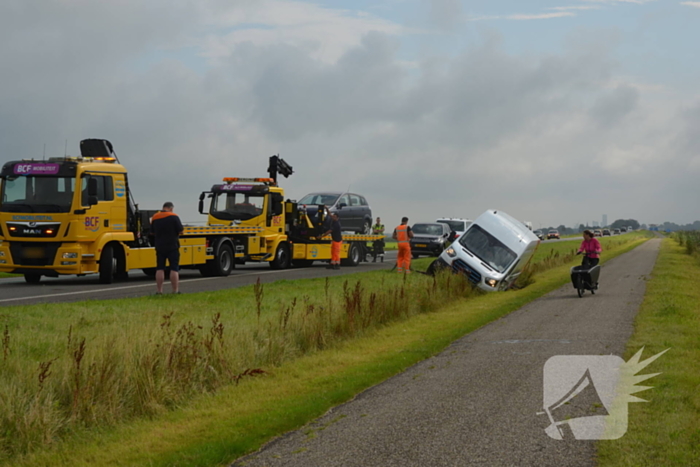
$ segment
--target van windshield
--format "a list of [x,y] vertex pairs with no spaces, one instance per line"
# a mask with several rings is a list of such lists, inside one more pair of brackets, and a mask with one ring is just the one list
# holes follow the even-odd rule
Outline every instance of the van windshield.
[[492,235],[483,229],[478,225],[472,225],[470,229],[458,239],[459,243],[496,271],[504,273],[517,257],[516,253],[507,247]]

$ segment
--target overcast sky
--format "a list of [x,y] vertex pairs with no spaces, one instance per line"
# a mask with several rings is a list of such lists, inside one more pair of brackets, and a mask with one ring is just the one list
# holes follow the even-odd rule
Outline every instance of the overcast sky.
[[279,153],[297,172],[282,182],[289,198],[298,199],[309,192],[348,190],[363,194],[387,225],[396,225],[404,214],[416,222],[443,216],[474,218],[489,207],[543,227],[625,218],[647,223],[674,222],[683,224],[699,220],[700,138],[700,59],[700,1],[642,0],[472,0],[353,0],[335,1],[245,0],[1,0],[0,7],[0,149],[3,161],[35,157],[63,156],[67,139],[69,154],[77,155],[81,138],[108,138],[129,170],[131,187],[141,208],[153,209],[170,199],[185,221],[203,220],[196,210],[198,195],[225,176],[265,176],[268,156]]

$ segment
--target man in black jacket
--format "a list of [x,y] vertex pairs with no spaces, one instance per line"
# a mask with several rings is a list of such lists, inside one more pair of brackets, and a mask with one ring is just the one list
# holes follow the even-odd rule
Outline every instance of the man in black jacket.
[[163,285],[165,277],[166,259],[169,264],[170,270],[170,281],[173,289],[173,293],[179,294],[179,260],[180,256],[179,251],[180,246],[179,237],[183,231],[183,227],[179,217],[173,211],[174,206],[172,202],[165,202],[162,210],[154,215],[151,220],[152,230],[155,237],[155,246],[157,262],[156,275],[157,295],[163,294]]

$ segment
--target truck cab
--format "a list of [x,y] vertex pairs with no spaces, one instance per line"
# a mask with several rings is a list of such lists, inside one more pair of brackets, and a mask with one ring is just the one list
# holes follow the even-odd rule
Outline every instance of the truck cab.
[[136,236],[128,224],[134,221],[133,212],[128,210],[127,182],[126,169],[117,162],[105,140],[86,140],[81,143],[81,157],[63,157],[44,160],[16,160],[5,163],[0,172],[0,271],[23,274],[28,282],[38,282],[42,275],[81,274],[98,271],[99,267],[97,259],[105,244],[111,241],[134,242]]
[[[199,212],[208,216],[207,223],[208,227],[227,226],[250,227],[250,235],[239,235],[232,239],[233,243],[234,256],[237,262],[242,263],[247,260],[256,261],[265,261],[270,260],[273,267],[288,267],[291,260],[289,249],[284,243],[287,239],[283,189],[271,178],[249,178],[225,177],[222,184],[214,184],[210,191],[201,193],[199,200]],[[218,245],[209,246],[215,251]]]

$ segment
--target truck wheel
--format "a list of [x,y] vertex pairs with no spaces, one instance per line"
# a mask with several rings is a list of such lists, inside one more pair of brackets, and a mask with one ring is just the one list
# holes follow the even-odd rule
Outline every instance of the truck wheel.
[[36,284],[40,283],[41,278],[41,274],[33,273],[25,273],[24,276],[26,283],[32,284]]
[[142,271],[144,274],[150,277],[155,277],[156,273],[156,268],[143,268]]
[[224,277],[229,275],[235,267],[235,264],[232,247],[228,244],[224,244],[220,246],[214,259],[208,261],[204,264],[199,266],[198,268],[203,277],[213,277],[217,276]]
[[114,253],[113,246],[109,244],[104,247],[100,258],[99,267],[99,282],[103,284],[110,284],[113,282],[116,268],[116,260]]
[[277,248],[275,254],[275,258],[269,264],[272,269],[285,269],[289,267],[290,263],[290,259],[289,248],[286,243],[280,243]]
[[233,251],[230,245],[225,244],[220,246],[217,256],[213,260],[214,271],[214,275],[219,276],[228,276],[234,268],[234,262]]
[[417,253],[412,253],[412,257],[413,259],[417,259],[419,258],[419,254]]
[[345,266],[358,266],[361,260],[361,254],[360,247],[355,243],[350,243],[348,251],[348,258],[341,260],[341,264]]
[[115,253],[116,268],[115,271],[115,279],[121,281],[128,280],[129,275],[128,274],[126,263],[126,256],[125,252],[123,248],[119,248]]

